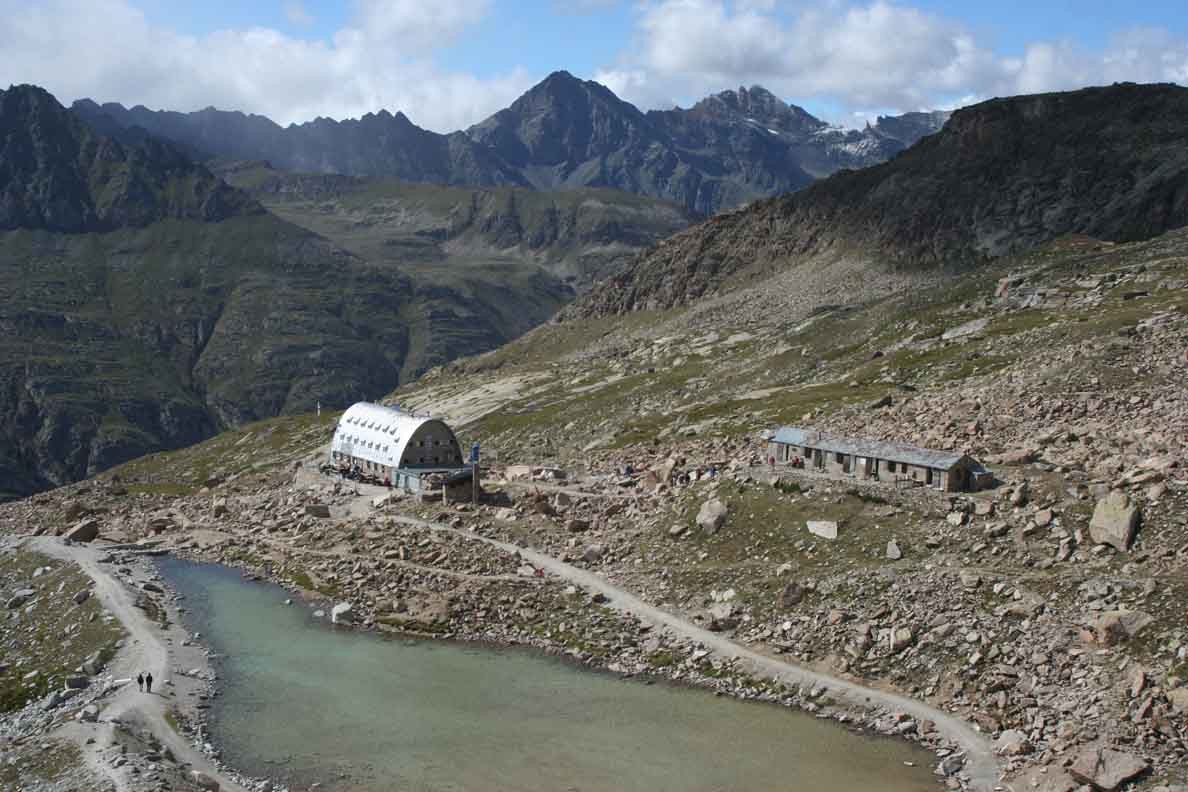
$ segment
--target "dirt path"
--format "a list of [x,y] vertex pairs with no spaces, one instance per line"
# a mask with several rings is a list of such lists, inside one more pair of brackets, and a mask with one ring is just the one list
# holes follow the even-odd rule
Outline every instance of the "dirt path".
[[525,547],[419,519],[397,516],[397,521],[431,530],[451,533],[472,538],[510,553],[518,552],[525,561],[593,592],[601,593],[609,599],[610,606],[634,616],[643,622],[703,645],[720,658],[737,658],[745,669],[756,675],[776,679],[791,685],[819,686],[827,689],[833,698],[864,708],[879,707],[905,713],[916,719],[932,721],[938,733],[961,746],[966,755],[964,773],[969,777],[972,789],[984,792],[1006,788],[1001,785],[999,766],[989,739],[963,719],[920,701],[896,694],[866,687],[856,683],[804,668],[779,659],[760,654],[718,634],[710,632],[645,601],[594,573],[573,566],[553,557]]
[[[120,769],[110,766],[102,754],[115,743],[113,720],[135,721],[152,732],[181,764],[202,772],[219,782],[221,791],[248,792],[245,788],[220,772],[213,763],[170,726],[165,717],[166,710],[176,700],[169,684],[176,661],[172,648],[166,643],[159,630],[134,603],[134,594],[99,563],[98,558],[106,552],[103,547],[67,546],[55,538],[41,537],[25,545],[30,549],[61,559],[75,562],[95,582],[94,594],[109,612],[118,619],[129,634],[125,647],[112,663],[120,676],[134,677],[140,669],[152,670],[157,691],[149,696],[129,683],[109,698],[101,712],[98,734],[78,726],[67,730],[64,735],[76,739],[88,764],[97,775],[110,779],[119,791],[129,789]],[[86,745],[85,740],[90,737],[96,738],[96,745]]]

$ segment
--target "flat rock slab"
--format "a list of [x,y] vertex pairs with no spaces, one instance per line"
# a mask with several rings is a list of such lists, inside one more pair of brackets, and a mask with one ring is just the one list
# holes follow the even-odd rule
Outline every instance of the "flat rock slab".
[[834,521],[806,521],[807,529],[812,534],[825,539],[836,539],[838,536],[839,523]]
[[1149,768],[1148,761],[1136,756],[1108,748],[1092,748],[1080,753],[1068,771],[1073,778],[1104,792],[1110,792],[1145,773]]

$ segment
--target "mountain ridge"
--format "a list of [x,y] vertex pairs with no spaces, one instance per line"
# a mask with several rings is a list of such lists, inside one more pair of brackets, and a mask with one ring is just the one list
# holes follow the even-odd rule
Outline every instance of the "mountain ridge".
[[663,242],[563,312],[562,317],[620,314],[642,309],[678,307],[722,289],[755,267],[843,248],[864,253],[873,263],[892,268],[967,268],[987,259],[1024,251],[1065,234],[1082,234],[1117,242],[1143,240],[1188,223],[1188,89],[1169,84],[1113,86],[991,100],[955,112],[941,132],[928,137],[890,161],[861,170],[838,173],[799,192],[714,217]]
[[[863,130],[835,129],[757,86],[719,93],[688,109],[642,112],[600,84],[558,70],[539,82],[509,106],[463,131],[441,134],[419,128],[402,112],[380,111],[340,122],[322,118],[283,127],[262,116],[206,108],[189,114],[78,100],[73,111],[92,124],[139,128],[214,158],[267,161],[284,170],[410,180],[457,186],[519,186],[553,190],[581,187],[611,187],[679,203],[703,216],[803,186],[842,167],[859,167],[883,161],[943,124],[943,114],[919,114],[931,120],[900,123],[898,134],[890,134],[878,123]],[[802,119],[775,131],[747,120],[746,113],[761,105],[770,116]]]

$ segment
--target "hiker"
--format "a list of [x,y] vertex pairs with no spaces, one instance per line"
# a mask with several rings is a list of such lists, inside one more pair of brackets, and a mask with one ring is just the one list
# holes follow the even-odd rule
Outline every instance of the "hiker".
[[136,680],[138,685],[138,689],[143,692],[143,688],[144,682],[143,674],[138,673]]
[[150,671],[145,676],[145,680],[146,692],[151,694],[151,690],[153,681],[153,677]]

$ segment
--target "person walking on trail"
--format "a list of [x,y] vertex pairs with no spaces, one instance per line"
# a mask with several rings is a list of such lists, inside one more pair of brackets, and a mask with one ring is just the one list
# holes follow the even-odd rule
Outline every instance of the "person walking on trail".
[[145,684],[147,693],[151,693],[153,677],[150,671],[145,676]]
[[136,680],[138,685],[138,689],[143,692],[144,682],[144,678],[142,673],[138,673]]

